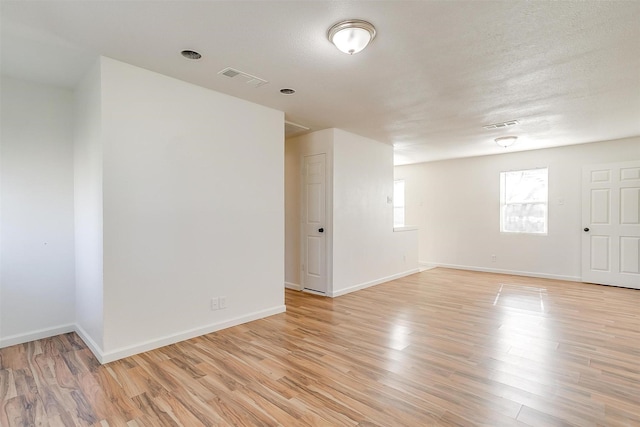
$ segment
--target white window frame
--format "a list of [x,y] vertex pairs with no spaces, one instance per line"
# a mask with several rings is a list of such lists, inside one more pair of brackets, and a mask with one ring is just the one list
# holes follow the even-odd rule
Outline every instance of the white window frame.
[[[549,223],[549,171],[548,167],[540,167],[538,168],[533,168],[516,170],[512,170],[500,172],[500,232],[507,234],[525,234],[543,236],[548,235]],[[539,201],[533,201],[521,200],[511,203],[506,201],[507,185],[507,173],[539,171],[544,169],[546,172],[546,199]],[[506,217],[507,207],[511,205],[517,205],[520,204],[536,204],[544,206],[544,223],[542,231],[524,231],[506,230]]]

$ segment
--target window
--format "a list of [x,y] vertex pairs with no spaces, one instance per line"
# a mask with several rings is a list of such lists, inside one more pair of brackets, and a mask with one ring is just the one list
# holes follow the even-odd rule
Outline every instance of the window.
[[405,182],[404,180],[395,180],[394,183],[393,204],[394,208],[394,227],[403,227],[405,223]]
[[547,234],[548,204],[548,168],[504,172],[500,172],[501,205],[500,228],[501,232]]

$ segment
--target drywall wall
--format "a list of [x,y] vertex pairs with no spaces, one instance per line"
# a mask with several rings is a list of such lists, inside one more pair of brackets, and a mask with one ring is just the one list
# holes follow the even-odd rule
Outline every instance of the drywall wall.
[[103,164],[101,64],[99,59],[86,74],[75,91],[74,162],[75,260],[75,291],[76,299],[75,312],[76,330],[97,356],[103,353],[104,309],[103,288]]
[[[581,173],[583,165],[640,159],[640,137],[626,139],[499,155],[401,166],[395,167],[395,179],[405,179],[406,222],[419,226],[419,261],[427,265],[436,265],[573,280],[579,280],[581,273]],[[499,175],[500,171],[545,167],[549,167],[549,231],[547,236],[499,233]],[[490,259],[495,253],[496,261]]]
[[[76,329],[103,363],[170,343],[284,311],[284,144],[283,113],[106,58],[100,58],[74,92],[3,78],[2,85],[2,243],[0,302],[0,345],[9,345]],[[227,307],[213,312],[211,308],[212,297],[225,297]]]
[[[284,311],[284,117],[283,113],[103,57],[101,64],[102,103],[104,246],[104,362],[116,358],[236,324]],[[211,311],[211,298],[226,296],[227,309]]]
[[386,199],[393,194],[393,155],[391,146],[337,129],[326,129],[286,140],[286,159],[286,283],[289,288],[301,289],[300,249],[301,179],[300,165],[305,154],[327,153],[327,223],[326,229],[328,274],[330,279],[328,296],[337,296],[409,274],[417,271],[417,230],[393,232],[392,205]]
[[301,194],[301,181],[298,145],[293,142],[293,139],[287,139],[285,143],[285,286],[292,289],[300,290],[301,281],[300,280],[300,226],[301,214],[300,210]]
[[393,147],[379,142],[337,129],[334,131],[333,160],[333,278],[332,295],[336,296],[417,271],[417,230],[393,232],[393,206],[392,202],[394,173],[393,162]]
[[1,188],[0,193],[1,205],[0,326],[0,346],[12,345],[73,330],[74,316],[73,149],[72,141],[73,124],[73,96],[71,91],[2,76],[1,87]]

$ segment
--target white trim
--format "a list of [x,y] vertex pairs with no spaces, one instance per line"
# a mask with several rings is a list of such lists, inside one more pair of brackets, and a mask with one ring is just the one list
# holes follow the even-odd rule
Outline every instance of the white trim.
[[15,335],[0,339],[0,348],[2,348],[72,332],[76,332],[101,364],[107,363],[137,354],[182,341],[263,318],[285,312],[287,307],[283,305],[259,311],[242,316],[226,320],[203,327],[191,329],[183,332],[125,347],[108,352],[104,352],[101,348],[82,327],[76,324],[70,324],[36,331],[24,334]]
[[323,292],[322,292],[307,288],[302,288],[301,291],[304,292],[320,296],[322,296],[326,297],[328,295]]
[[285,284],[285,288],[295,290],[300,291],[303,289],[302,285],[297,284],[290,282],[286,282],[285,280],[284,286]]
[[38,330],[26,333],[8,336],[0,339],[0,348],[7,347],[50,337],[75,331],[75,324],[67,324],[60,326]]
[[415,231],[417,231],[419,230],[418,226],[397,226],[399,227],[394,227],[393,230],[395,232]]
[[421,272],[433,269],[437,267],[438,265],[433,263],[429,263],[420,261],[419,262],[418,261],[420,273]]
[[581,277],[577,276],[569,276],[552,274],[511,270],[498,269],[473,266],[469,266],[437,263],[423,263],[437,267],[449,268],[453,269],[473,271],[520,276],[541,278],[559,280],[578,282],[582,282]]
[[182,332],[124,347],[103,353],[102,358],[98,358],[101,363],[107,363],[130,356],[189,339],[235,326],[273,315],[285,312],[286,308],[283,304],[272,308],[259,311],[205,326],[187,330]]
[[75,331],[78,335],[84,342],[101,364],[107,363],[104,360],[104,353],[102,349],[91,337],[81,326],[76,324],[75,327]]
[[389,276],[356,285],[330,293],[328,296],[336,297],[363,289],[383,283],[417,273],[421,271],[417,268]]

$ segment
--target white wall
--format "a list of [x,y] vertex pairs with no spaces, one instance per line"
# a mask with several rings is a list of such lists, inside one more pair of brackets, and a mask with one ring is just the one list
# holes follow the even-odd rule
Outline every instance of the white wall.
[[[117,358],[284,311],[284,120],[283,113],[102,57],[74,92],[2,78],[2,141],[1,206],[2,246],[0,300],[0,345],[5,346],[76,329],[103,363]],[[211,311],[211,297],[227,297],[227,309]]]
[[[104,191],[104,360],[109,360],[232,325],[284,311],[284,118],[283,113],[109,59],[102,58],[102,120]],[[211,297],[227,296],[228,309],[211,311]]]
[[417,231],[393,232],[393,205],[387,198],[392,198],[394,174],[393,161],[393,147],[364,137],[336,129],[334,135],[333,184],[333,287],[332,294],[336,296],[417,271]]
[[88,72],[75,91],[74,175],[75,185],[75,197],[74,201],[75,217],[76,302],[75,317],[78,333],[96,354],[102,354],[104,345],[103,338],[104,319],[103,314],[103,197],[102,111],[101,68],[99,60]]
[[73,165],[72,127],[73,113],[73,97],[71,91],[27,82],[2,76],[1,87],[1,188],[0,192],[1,210],[0,320],[0,346],[7,346],[73,330],[74,314]]
[[[620,140],[498,155],[395,167],[395,178],[405,180],[406,204],[406,222],[419,226],[419,262],[429,265],[437,265],[574,280],[579,280],[581,275],[581,235],[583,226],[581,219],[581,172],[583,165],[640,159],[640,137]],[[548,236],[505,234],[499,232],[499,175],[500,171],[545,167],[549,167],[549,231]],[[496,254],[496,262],[491,262],[491,254]]]
[[286,278],[288,287],[301,289],[300,255],[300,196],[302,175],[300,169],[303,154],[327,153],[327,224],[326,228],[328,269],[330,279],[328,296],[337,296],[412,273],[417,271],[417,231],[393,232],[393,206],[387,202],[387,196],[393,196],[393,154],[391,146],[337,129],[327,129],[287,140],[286,157],[287,204],[286,229]]
[[293,138],[285,141],[285,286],[294,289],[300,289],[301,280],[300,277],[300,216],[300,200],[301,184],[300,165],[298,145],[293,142]]

